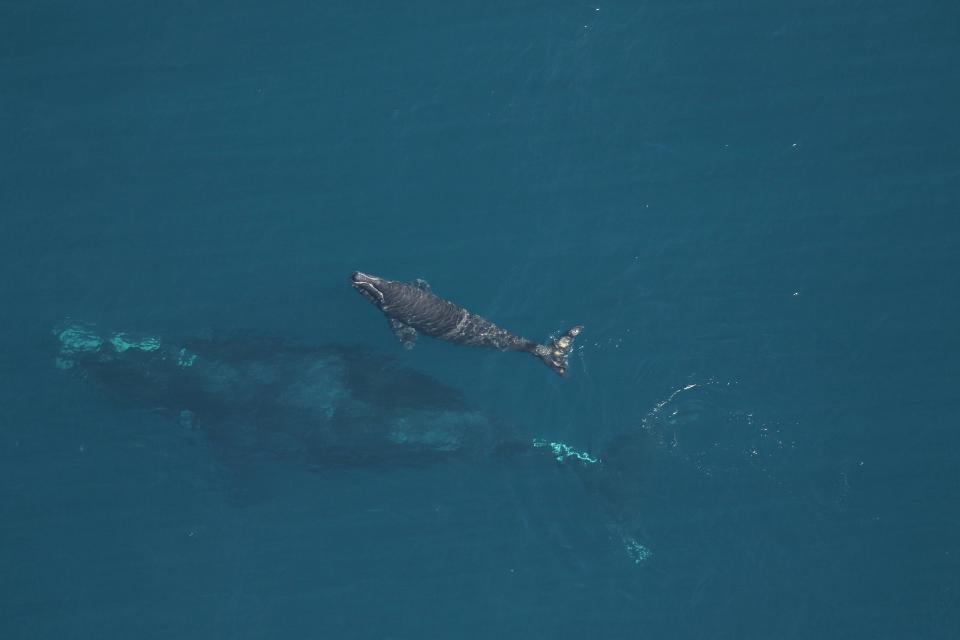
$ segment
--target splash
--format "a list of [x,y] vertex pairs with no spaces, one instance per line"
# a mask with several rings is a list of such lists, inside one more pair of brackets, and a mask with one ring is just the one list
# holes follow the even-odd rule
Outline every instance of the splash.
[[648,424],[648,420],[656,416],[662,409],[673,401],[675,397],[681,393],[691,390],[699,386],[696,384],[689,384],[685,386],[677,389],[670,394],[666,399],[659,402],[648,413],[641,421],[641,423],[645,428]]
[[660,446],[690,463],[705,475],[736,474],[748,468],[756,468],[771,477],[781,455],[796,445],[786,436],[779,421],[764,418],[750,406],[755,402],[746,396],[736,381],[724,382],[709,380],[702,383],[687,384],[674,390],[663,400],[656,403],[640,421],[641,428],[653,435]]
[[532,445],[537,448],[549,447],[552,451],[557,462],[563,462],[569,458],[573,458],[585,464],[596,464],[600,462],[600,459],[592,457],[585,452],[578,451],[566,444],[558,442],[549,442],[543,439],[534,439]]

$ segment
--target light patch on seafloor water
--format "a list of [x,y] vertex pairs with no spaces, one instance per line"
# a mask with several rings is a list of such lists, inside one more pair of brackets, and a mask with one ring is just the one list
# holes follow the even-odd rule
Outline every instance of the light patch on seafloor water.
[[413,419],[400,418],[394,424],[389,436],[392,441],[398,444],[408,444],[425,446],[438,451],[457,451],[462,445],[460,433],[455,426],[461,416],[446,411],[442,412],[428,412]]
[[566,444],[557,442],[549,442],[543,439],[533,439],[533,446],[536,448],[549,447],[552,451],[557,461],[562,462],[569,458],[574,458],[586,464],[595,464],[600,462],[599,458],[594,458],[585,452],[578,451]]

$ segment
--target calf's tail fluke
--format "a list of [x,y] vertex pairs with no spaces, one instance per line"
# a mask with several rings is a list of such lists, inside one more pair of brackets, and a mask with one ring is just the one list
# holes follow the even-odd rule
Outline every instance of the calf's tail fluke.
[[567,370],[567,362],[569,354],[572,349],[575,338],[583,330],[583,325],[576,325],[555,339],[548,345],[537,345],[532,353],[542,359],[544,363],[559,375],[565,375]]

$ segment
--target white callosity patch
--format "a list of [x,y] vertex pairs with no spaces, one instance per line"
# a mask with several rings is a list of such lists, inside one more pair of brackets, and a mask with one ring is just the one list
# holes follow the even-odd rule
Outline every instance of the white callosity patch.
[[594,458],[585,452],[577,451],[568,445],[563,443],[555,442],[549,442],[543,439],[533,439],[533,446],[536,448],[549,447],[552,451],[557,461],[562,462],[569,458],[574,458],[585,464],[595,464],[600,462],[599,458]]
[[78,325],[70,325],[57,334],[61,344],[61,350],[65,353],[74,353],[82,351],[94,351],[99,349],[103,345],[103,340],[90,330]]
[[54,331],[61,344],[60,355],[56,360],[56,366],[61,369],[70,369],[76,364],[71,356],[83,352],[96,352],[103,346],[103,340],[91,330],[79,325],[70,325],[61,330]]
[[626,536],[623,541],[627,555],[637,564],[641,564],[651,557],[652,553],[648,548],[641,544],[632,537]]
[[195,354],[188,352],[185,348],[181,348],[178,354],[177,361],[177,365],[183,367],[189,367],[193,365],[196,360],[198,356]]
[[[129,334],[121,332],[115,333],[106,341],[91,329],[79,324],[70,324],[64,328],[53,331],[60,342],[60,354],[56,361],[56,366],[61,369],[69,369],[75,366],[75,357],[79,354],[90,354],[97,353],[107,357],[108,352],[102,350],[108,343],[115,353],[123,353],[132,349],[147,352],[159,351],[161,347],[160,339],[152,336],[142,337],[133,337]],[[188,364],[193,364],[191,359]]]
[[153,337],[147,337],[140,339],[133,338],[128,334],[122,332],[118,332],[113,335],[110,340],[111,344],[118,353],[122,353],[130,349],[135,349],[146,352],[156,351],[160,349],[160,342],[159,338]]

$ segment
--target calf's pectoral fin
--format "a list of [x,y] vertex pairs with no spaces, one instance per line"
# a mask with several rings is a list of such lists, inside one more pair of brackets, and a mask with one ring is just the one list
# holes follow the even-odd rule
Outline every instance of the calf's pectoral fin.
[[394,334],[398,340],[402,344],[405,349],[412,349],[415,345],[417,337],[417,331],[412,327],[392,318],[389,318],[389,323]]

